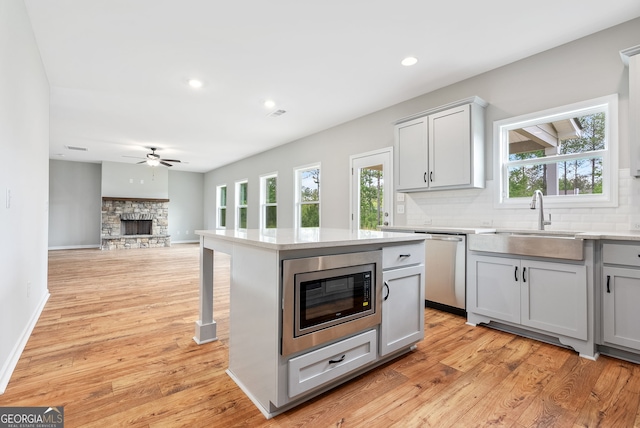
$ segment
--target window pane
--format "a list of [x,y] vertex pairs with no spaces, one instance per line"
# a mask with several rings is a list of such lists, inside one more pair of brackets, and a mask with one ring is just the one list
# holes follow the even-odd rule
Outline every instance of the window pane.
[[228,187],[224,186],[220,188],[220,198],[219,205],[222,206],[226,206],[227,204],[227,188]]
[[560,154],[584,153],[596,150],[602,150],[606,148],[605,141],[605,112],[601,112],[578,117],[562,119],[555,119],[549,122],[532,125],[521,128],[509,130],[509,161],[536,158],[542,158]]
[[383,205],[383,185],[384,181],[383,176],[382,165],[374,166],[360,169],[360,229],[371,230],[376,230],[378,226],[382,224],[384,218],[382,209]]
[[265,206],[265,227],[268,228],[276,228],[277,226],[277,206]]
[[603,190],[602,185],[602,179],[603,173],[602,164],[602,158],[595,158],[591,159],[582,159],[563,162],[558,163],[558,194],[564,195],[591,194],[602,194]]
[[247,205],[247,184],[246,182],[244,183],[240,183],[239,206],[240,205]]
[[308,170],[301,171],[300,176],[300,188],[301,194],[300,201],[305,202],[315,202],[319,201],[319,174],[320,170],[317,168]]
[[580,159],[541,165],[530,165],[518,167],[508,167],[509,197],[531,197],[534,191],[538,189],[542,191],[544,195],[568,195],[591,194],[602,194],[603,161],[602,157]]
[[277,178],[275,177],[271,177],[266,179],[266,189],[265,202],[268,203],[276,203],[277,201],[277,192],[276,194],[277,186]]
[[319,227],[319,204],[301,204],[301,227]]
[[219,213],[219,223],[221,227],[226,227],[226,208],[220,208]]
[[239,226],[237,226],[241,229],[246,229],[247,227],[247,208],[239,208]]

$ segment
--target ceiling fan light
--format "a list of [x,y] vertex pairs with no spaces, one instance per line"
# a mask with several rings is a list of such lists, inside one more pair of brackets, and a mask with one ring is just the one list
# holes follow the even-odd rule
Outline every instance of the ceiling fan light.
[[159,159],[148,159],[147,162],[148,165],[151,166],[158,166],[160,163]]

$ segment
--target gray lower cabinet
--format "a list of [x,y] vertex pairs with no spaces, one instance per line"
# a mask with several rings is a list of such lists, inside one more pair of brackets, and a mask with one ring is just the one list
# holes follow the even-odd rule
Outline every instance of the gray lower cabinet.
[[424,339],[424,291],[423,266],[415,266],[382,272],[384,284],[383,291],[381,338],[380,349],[380,355],[384,356]]
[[622,346],[633,350],[640,351],[640,312],[637,307],[640,300],[640,245],[612,244],[604,244],[603,245],[602,296],[602,333],[605,344]]
[[380,356],[382,357],[408,347],[424,338],[424,263],[425,246],[423,241],[419,243],[390,246],[383,248],[383,280],[382,303],[382,322],[380,332]]
[[587,341],[588,335],[588,303],[587,270],[585,265],[505,257],[496,257],[471,254],[469,258],[467,309],[469,313],[481,315],[495,321],[504,321],[524,327],[529,327],[544,333],[550,333]]

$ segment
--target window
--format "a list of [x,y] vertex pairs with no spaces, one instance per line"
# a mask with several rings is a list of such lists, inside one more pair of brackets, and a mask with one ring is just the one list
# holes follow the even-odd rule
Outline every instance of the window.
[[495,146],[497,155],[495,176],[499,181],[499,189],[496,193],[498,206],[507,207],[528,206],[535,190],[541,190],[546,197],[545,204],[558,207],[578,207],[617,206],[617,94],[563,107],[495,122],[494,127]]
[[217,186],[216,191],[217,206],[218,206],[217,212],[216,227],[222,229],[226,228],[226,216],[227,194],[227,186],[222,184],[221,186]]
[[261,177],[261,228],[266,229],[277,228],[277,174],[271,174]]
[[296,222],[297,226],[303,228],[316,227],[320,227],[320,164],[306,167],[295,170],[295,179]]
[[236,182],[236,229],[247,229],[247,196],[248,184],[246,180],[241,182]]

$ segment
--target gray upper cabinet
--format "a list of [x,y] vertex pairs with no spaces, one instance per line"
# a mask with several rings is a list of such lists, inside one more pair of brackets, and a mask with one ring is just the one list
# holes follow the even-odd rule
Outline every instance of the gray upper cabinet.
[[398,121],[395,127],[395,151],[396,191],[402,192],[472,188],[484,188],[485,183],[484,170],[484,110],[487,105],[485,101],[477,97],[473,97],[416,114]]

